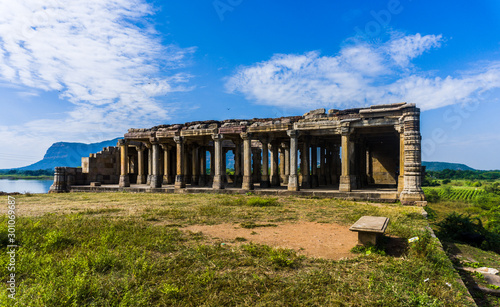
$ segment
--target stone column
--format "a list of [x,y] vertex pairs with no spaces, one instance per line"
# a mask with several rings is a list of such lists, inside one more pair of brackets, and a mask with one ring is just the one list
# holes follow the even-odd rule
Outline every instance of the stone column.
[[150,186],[152,188],[160,188],[163,180],[162,176],[160,174],[160,146],[157,140],[151,142],[152,144],[152,172],[153,172],[151,177]]
[[184,159],[185,161],[184,154],[184,138],[180,136],[176,136],[175,135],[174,140],[176,143],[176,167],[175,188],[177,189],[186,187],[186,184],[184,178]]
[[130,183],[128,171],[128,142],[123,139],[122,139],[118,141],[118,142],[120,149],[120,158],[121,156],[120,164],[120,168],[121,170],[119,182],[119,187],[129,187]]
[[226,148],[222,147],[222,160],[221,174],[223,182],[223,183],[227,183],[228,182],[227,175],[227,153],[229,150],[229,148]]
[[216,190],[224,189],[224,187],[222,175],[222,161],[223,157],[222,146],[223,135],[221,134],[213,134],[212,137],[214,145],[214,157],[215,165],[213,183],[212,187]]
[[342,162],[341,170],[341,174],[339,187],[339,191],[344,192],[350,192],[352,188],[351,173],[350,167],[351,161],[351,147],[350,134],[350,130],[349,126],[342,126],[341,129],[342,137],[341,135],[342,141],[341,145],[342,147],[342,151],[341,164]]
[[251,159],[252,159],[251,154],[251,135],[248,133],[241,133],[241,137],[243,140],[243,154],[244,171],[242,187],[243,190],[252,190],[253,188],[252,176]]
[[252,179],[253,182],[260,182],[261,172],[261,152],[259,148],[253,148],[251,149],[252,155],[252,162],[253,166]]
[[284,178],[283,182],[284,184],[288,184],[288,182],[290,174],[290,148],[289,144],[285,143],[283,144],[284,152]]
[[49,193],[62,193],[67,192],[65,169],[64,167],[55,167],[54,180],[54,181],[50,188]]
[[144,152],[146,148],[141,144],[142,145],[136,146],[136,147],[138,154],[138,172],[136,184],[143,184],[146,182],[144,164]]
[[309,150],[309,141],[306,139],[304,139],[302,153],[301,157],[302,161],[302,170],[301,168],[302,176],[302,188],[312,188],[310,175]]
[[290,166],[289,164],[290,174],[288,180],[288,190],[291,191],[299,191],[299,187],[297,173],[297,158],[298,142],[297,137],[298,139],[298,132],[295,130],[288,130],[287,133],[290,138]]
[[170,163],[171,156],[170,152],[171,146],[166,144],[160,144],[161,147],[163,151],[163,184],[172,184],[171,169],[171,161]]
[[325,147],[321,146],[320,147],[320,159],[319,178],[319,185],[326,185],[326,172],[325,174],[326,169],[324,168],[326,168],[325,161],[326,163],[325,151]]
[[282,145],[280,148],[279,146],[279,164],[280,182],[284,183],[285,179],[285,160],[284,149]]
[[311,146],[311,184],[313,188],[319,186],[319,181],[317,169],[317,147],[315,146]]
[[260,187],[262,188],[266,188],[270,187],[269,172],[269,163],[268,158],[269,156],[268,139],[263,139],[261,140],[262,148],[262,169],[261,182]]
[[271,154],[271,185],[274,186],[280,186],[280,180],[278,172],[278,167],[279,161],[278,150],[279,144],[278,142],[274,142],[272,143]]
[[192,176],[191,183],[194,185],[198,185],[199,179],[199,156],[198,152],[199,148],[198,144],[193,144],[192,151]]
[[145,147],[146,146],[148,150],[148,172],[146,180],[146,184],[149,185],[150,185],[151,181],[152,171],[152,161],[153,157],[152,152],[152,146],[150,143],[146,143]]
[[414,106],[405,109],[403,112],[404,120],[404,185],[403,190],[400,195],[400,199],[402,203],[414,203],[418,201],[425,201],[425,196],[421,187],[421,146],[420,123],[420,110]]
[[210,177],[212,178],[212,182],[215,172],[215,159],[214,148],[213,145],[211,149],[210,147]]
[[184,146],[184,151],[183,166],[183,170],[184,180],[186,184],[191,184],[191,173],[192,175],[191,169],[191,165],[192,165],[191,161],[192,155],[191,156],[192,145],[187,143],[185,139]]
[[398,194],[402,194],[401,193],[404,189],[404,179],[405,159],[405,143],[404,128],[400,127],[399,131],[400,147],[399,162],[399,166],[398,185],[397,183],[398,190]]
[[207,182],[206,173],[206,149],[203,145],[199,150],[200,150],[199,155],[200,173],[198,186],[206,186]]
[[241,141],[239,140],[234,140],[235,147],[234,151],[235,171],[234,182],[234,186],[240,186],[242,182],[241,163]]

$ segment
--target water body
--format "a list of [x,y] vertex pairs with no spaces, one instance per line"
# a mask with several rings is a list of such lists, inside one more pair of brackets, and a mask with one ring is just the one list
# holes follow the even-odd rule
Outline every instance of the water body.
[[53,179],[43,180],[36,180],[18,179],[14,180],[10,179],[0,179],[0,191],[10,193],[15,192],[24,193],[28,192],[29,193],[48,193],[49,189],[53,182]]

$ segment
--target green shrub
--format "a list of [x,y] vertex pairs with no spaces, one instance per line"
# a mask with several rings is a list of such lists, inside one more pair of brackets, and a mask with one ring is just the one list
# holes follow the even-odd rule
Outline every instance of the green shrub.
[[[453,212],[440,222],[436,224],[440,229],[438,233],[440,237],[450,240],[462,242],[474,246],[478,247],[484,250],[491,250],[496,252],[500,252],[500,234],[498,233],[489,231],[483,227],[481,220],[477,217],[471,217],[470,215],[458,214]],[[497,225],[494,221],[490,227],[494,228]]]
[[427,201],[431,203],[435,203],[439,201],[440,199],[440,197],[438,193],[435,189],[430,189],[425,192],[426,197]]

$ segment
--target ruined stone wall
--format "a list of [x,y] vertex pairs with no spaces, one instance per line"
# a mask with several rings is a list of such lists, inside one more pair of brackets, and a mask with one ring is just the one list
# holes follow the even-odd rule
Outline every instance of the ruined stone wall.
[[82,172],[87,174],[87,180],[86,184],[89,184],[91,182],[99,182],[105,184],[116,184],[119,182],[120,164],[120,152],[118,147],[105,147],[101,152],[94,154],[90,154],[90,157],[82,157]]
[[394,156],[392,148],[388,147],[381,147],[372,149],[371,161],[371,165],[372,173],[371,175],[372,183],[376,185],[396,185],[396,173],[398,168],[397,161]]

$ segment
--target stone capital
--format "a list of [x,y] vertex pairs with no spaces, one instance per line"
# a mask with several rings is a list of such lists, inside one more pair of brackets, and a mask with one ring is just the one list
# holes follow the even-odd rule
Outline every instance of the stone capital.
[[145,150],[147,148],[144,146],[145,145],[141,143],[140,145],[136,145],[135,147],[138,152],[141,152]]
[[299,134],[297,130],[287,130],[287,135],[291,138],[297,138]]
[[250,139],[251,141],[251,135],[252,137],[251,133],[244,132],[246,133],[241,133],[240,135],[243,140],[248,140]]
[[120,146],[124,146],[128,145],[128,141],[124,139],[119,139],[117,145]]
[[159,142],[158,138],[154,137],[156,136],[151,136],[149,139],[150,143],[154,145],[159,144]]
[[168,144],[163,143],[161,144],[160,145],[163,150],[169,150],[173,147],[172,146]]
[[224,137],[224,135],[222,134],[212,134],[211,136],[214,141],[222,141]]
[[346,136],[350,134],[351,130],[350,132],[350,128],[349,125],[342,125],[340,129],[341,135],[342,135]]
[[183,140],[184,142],[184,137],[180,136],[174,136],[173,139],[177,144],[182,144]]

